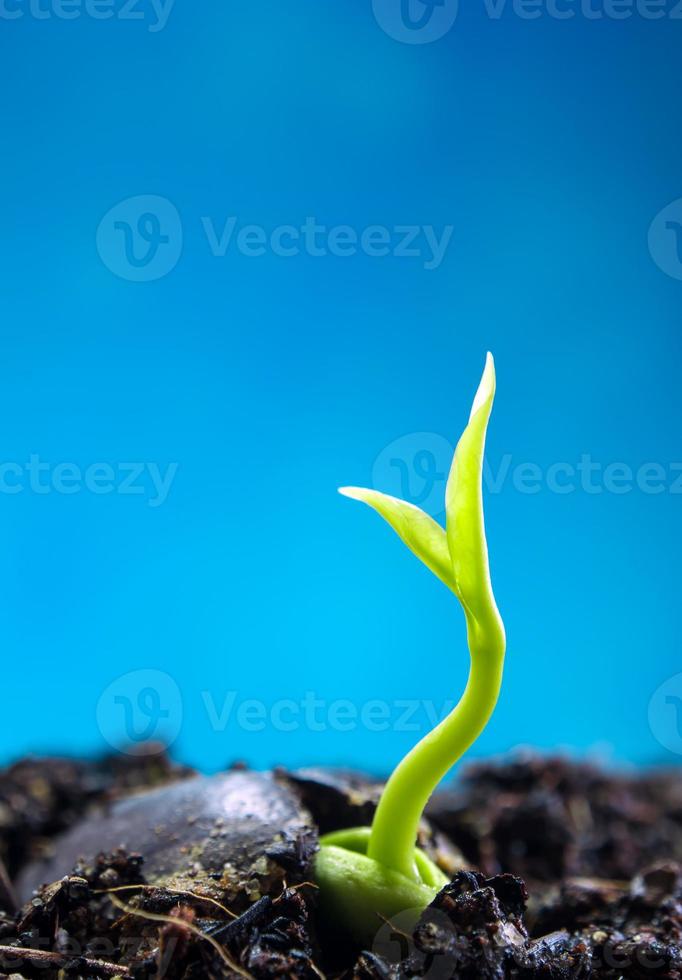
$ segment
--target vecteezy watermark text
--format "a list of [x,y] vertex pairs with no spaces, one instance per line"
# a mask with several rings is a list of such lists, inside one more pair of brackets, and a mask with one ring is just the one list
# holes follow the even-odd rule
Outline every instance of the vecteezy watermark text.
[[682,494],[682,462],[671,462],[664,465],[657,462],[646,462],[636,467],[624,462],[603,462],[596,460],[588,453],[584,453],[574,462],[555,462],[545,466],[530,462],[514,462],[512,454],[504,454],[496,470],[488,463],[484,464],[484,484],[490,493],[500,493],[509,481],[518,493],[536,494],[545,490],[554,494],[563,495],[581,492],[591,495],[611,494],[624,495],[636,491],[649,495],[672,494]]
[[145,22],[149,33],[157,33],[165,29],[176,0],[0,0],[0,20],[17,21],[25,18],[40,21],[58,20],[69,21],[84,18],[101,21],[113,20],[122,21]]
[[[637,492],[647,495],[682,495],[682,461],[659,462],[649,461],[634,465],[621,461],[604,462],[596,459],[589,453],[584,453],[574,459],[541,464],[516,458],[509,452],[498,458],[485,458],[483,469],[483,482],[486,492],[497,495],[509,489],[528,496],[546,492],[557,495],[580,493],[595,496],[605,494],[622,495]],[[389,444],[377,457],[372,469],[372,484],[374,488],[401,498],[435,515],[442,511],[446,484],[454,450],[449,440],[435,433],[417,432],[405,435]]]
[[[211,258],[228,260],[236,255],[255,260],[267,255],[289,260],[299,257],[341,259],[362,256],[374,259],[388,258],[420,262],[425,271],[441,267],[452,238],[454,226],[449,223],[438,228],[430,224],[359,225],[322,223],[311,215],[292,223],[269,226],[241,221],[236,215],[220,218],[204,215],[194,219],[199,226],[200,237]],[[138,195],[117,203],[101,218],[96,233],[96,245],[101,260],[108,269],[120,278],[134,282],[152,282],[167,275],[175,268],[182,254],[185,222],[172,201],[158,195]]]
[[535,20],[544,16],[557,20],[568,20],[578,17],[588,20],[624,20],[636,17],[649,20],[670,19],[682,19],[682,0],[483,0],[486,13],[491,20],[499,20],[507,13],[513,14],[520,19]]
[[[217,691],[206,689],[199,694],[205,721],[210,731],[221,735],[227,731],[240,731],[252,734],[269,731],[285,734],[302,731],[317,733],[329,732],[350,733],[357,731],[407,733],[418,736],[432,730],[454,709],[457,701],[449,699],[440,701],[412,698],[387,700],[372,699],[361,702],[345,698],[326,699],[309,690],[299,697],[284,697],[269,701],[240,694],[237,690]],[[97,706],[97,721],[100,731],[108,743],[118,750],[137,754],[141,749],[152,753],[160,751],[179,736],[184,714],[183,696],[176,681],[166,673],[152,668],[126,673],[112,681],[102,693]]]
[[344,698],[330,700],[318,697],[313,691],[307,691],[302,698],[281,698],[268,703],[260,699],[240,698],[239,692],[232,690],[217,698],[209,691],[203,691],[201,696],[212,731],[221,733],[231,726],[250,733],[272,730],[285,733],[303,730],[320,733],[330,730],[345,733],[361,729],[373,732],[406,732],[415,733],[432,730],[455,708],[456,700],[447,700],[438,704],[430,700],[410,698],[390,701],[374,699],[360,703]]
[[111,494],[145,496],[150,507],[159,507],[166,501],[179,467],[179,463],[173,462],[163,467],[155,462],[120,462],[115,464],[96,462],[83,467],[73,462],[60,462],[56,464],[41,460],[39,454],[31,454],[26,461],[0,461],[0,495],[15,495],[20,493],[73,495],[84,492],[100,495]]
[[[588,21],[621,21],[637,18],[650,21],[682,19],[682,0],[481,0],[480,5],[463,4],[469,14],[478,8],[489,21],[498,21],[505,17],[515,17],[520,20],[533,21],[542,18],[560,21],[568,21],[578,18]],[[416,45],[438,41],[452,30],[459,13],[459,0],[372,0],[372,9],[377,23],[388,36],[402,43]]]
[[421,258],[424,269],[436,269],[441,265],[454,230],[453,225],[445,225],[440,233],[431,225],[369,225],[360,229],[347,224],[327,226],[318,222],[313,216],[308,216],[300,225],[283,224],[269,230],[257,224],[240,224],[237,216],[229,216],[219,228],[211,217],[202,217],[201,221],[212,253],[215,257],[224,257],[234,244],[234,251],[248,257],[259,257],[270,253],[279,257],[290,258],[304,254],[314,258],[330,256],[341,258],[363,254],[372,258],[394,257],[399,258]]

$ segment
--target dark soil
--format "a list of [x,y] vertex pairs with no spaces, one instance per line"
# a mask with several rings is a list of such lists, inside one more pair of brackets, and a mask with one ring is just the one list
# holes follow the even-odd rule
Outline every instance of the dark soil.
[[453,879],[414,927],[379,921],[371,949],[359,950],[333,924],[319,921],[313,866],[319,832],[370,822],[381,785],[356,774],[313,769],[264,775],[236,769],[208,781],[156,754],[83,763],[61,760],[27,760],[0,773],[0,980],[94,978],[193,980],[233,977],[326,977],[527,980],[602,978],[606,980],[682,980],[682,779],[673,771],[623,777],[557,758],[530,757],[470,767],[454,789],[438,794],[429,806],[420,843]]

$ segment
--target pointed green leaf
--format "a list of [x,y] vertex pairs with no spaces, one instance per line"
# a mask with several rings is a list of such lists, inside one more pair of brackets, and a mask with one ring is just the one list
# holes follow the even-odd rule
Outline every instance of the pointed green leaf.
[[381,515],[419,559],[451,589],[456,592],[446,534],[443,528],[427,514],[414,505],[389,495],[368,489],[353,487],[345,487],[338,490],[342,495],[365,502]]
[[454,578],[462,601],[468,611],[478,620],[498,617],[490,580],[488,554],[484,522],[482,494],[482,475],[486,433],[495,393],[496,382],[493,356],[488,353],[482,378],[474,400],[469,422],[457,446],[446,489],[446,531]]

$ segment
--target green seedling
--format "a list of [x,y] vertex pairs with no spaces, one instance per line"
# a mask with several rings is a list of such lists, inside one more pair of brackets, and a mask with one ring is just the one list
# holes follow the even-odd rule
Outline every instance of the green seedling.
[[482,500],[482,473],[486,432],[495,393],[494,360],[489,353],[467,426],[457,446],[446,488],[446,529],[412,504],[373,490],[342,487],[340,493],[371,505],[390,525],[409,548],[455,594],[464,611],[470,655],[470,670],[466,689],[452,713],[418,743],[396,768],[384,789],[371,828],[365,827],[331,833],[322,838],[315,871],[323,905],[332,921],[342,925],[361,943],[374,936],[382,921],[408,909],[417,912],[427,906],[449,879],[416,845],[419,823],[429,798],[440,781],[482,733],[493,713],[501,687],[505,649],[505,633],[491,587]]

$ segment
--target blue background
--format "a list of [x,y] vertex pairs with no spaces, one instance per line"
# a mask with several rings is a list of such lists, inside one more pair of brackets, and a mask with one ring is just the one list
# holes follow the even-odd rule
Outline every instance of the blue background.
[[[385,448],[409,433],[433,433],[454,443],[465,423],[487,348],[497,356],[498,396],[489,439],[489,463],[576,464],[584,453],[600,463],[680,462],[680,282],[664,273],[651,258],[646,234],[658,211],[681,196],[680,20],[623,19],[487,17],[482,3],[463,4],[453,29],[431,43],[401,44],[380,27],[368,0],[177,1],[163,30],[154,32],[148,3],[143,21],[24,16],[0,22],[2,229],[1,461],[25,465],[32,453],[50,463],[178,463],[166,502],[151,507],[151,493],[1,492],[2,759],[33,751],[96,753],[115,735],[116,706],[107,693],[131,671],[160,670],[180,688],[182,705],[171,710],[175,756],[210,771],[240,757],[256,765],[342,762],[386,771],[417,738],[414,731],[323,730],[247,731],[232,718],[223,731],[212,730],[204,698],[261,699],[268,710],[281,697],[388,701],[417,698],[441,703],[462,690],[467,661],[464,627],[456,602],[369,511],[334,494],[337,485],[392,478]],[[521,744],[601,753],[623,762],[677,761],[652,733],[647,706],[656,689],[679,670],[681,502],[669,477],[664,493],[522,492],[510,479],[486,500],[493,579],[510,638],[506,682],[499,710],[473,754],[500,753]],[[230,215],[268,230],[313,216],[325,226],[453,225],[452,241],[439,268],[426,270],[421,257],[244,255],[232,244],[223,258],[212,255],[201,218],[220,226]],[[166,197],[179,212],[184,240],[178,265],[157,281],[133,282],[109,268],[97,250],[97,228],[110,208],[139,194]]]

